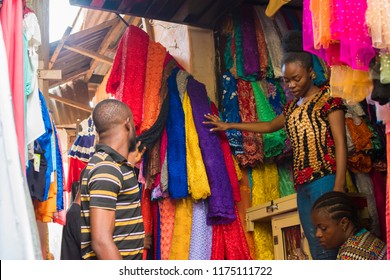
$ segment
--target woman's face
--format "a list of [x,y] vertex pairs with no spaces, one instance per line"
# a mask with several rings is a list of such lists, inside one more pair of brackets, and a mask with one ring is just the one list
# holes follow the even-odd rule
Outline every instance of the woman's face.
[[328,212],[324,209],[317,209],[312,212],[312,219],[314,226],[315,224],[316,230],[315,235],[318,239],[321,245],[326,249],[334,249],[340,247],[347,239],[345,232],[343,229],[342,220],[336,220],[331,218]]
[[301,98],[305,97],[308,91],[312,85],[312,81],[310,77],[312,70],[308,71],[300,62],[291,62],[283,65],[282,69],[283,73],[283,77],[284,83],[290,92],[297,98]]

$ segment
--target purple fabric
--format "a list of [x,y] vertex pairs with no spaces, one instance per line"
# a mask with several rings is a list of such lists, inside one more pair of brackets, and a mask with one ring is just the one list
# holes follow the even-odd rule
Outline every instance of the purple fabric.
[[244,63],[244,72],[245,76],[255,74],[257,74],[260,70],[259,54],[258,50],[256,33],[255,28],[255,24],[253,16],[253,6],[245,5],[241,8],[240,27],[242,35],[242,44]]
[[207,224],[210,225],[225,224],[233,222],[236,218],[234,207],[232,188],[224,159],[222,150],[218,134],[210,131],[210,128],[202,123],[205,119],[204,115],[211,113],[211,109],[209,103],[205,86],[192,78],[188,78],[187,91],[190,98],[195,126],[199,137],[199,143],[211,190],[211,195],[209,199],[209,211],[207,217]]
[[190,249],[189,260],[210,260],[211,255],[212,243],[212,226],[206,225],[207,209],[207,202],[204,200],[200,200],[197,202],[192,204],[192,224],[190,244]]

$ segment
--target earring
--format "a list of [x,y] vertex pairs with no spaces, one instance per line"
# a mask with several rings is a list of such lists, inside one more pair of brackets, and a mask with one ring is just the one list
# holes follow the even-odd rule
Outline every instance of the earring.
[[314,72],[312,72],[310,76],[311,79],[314,80],[316,79],[316,73]]

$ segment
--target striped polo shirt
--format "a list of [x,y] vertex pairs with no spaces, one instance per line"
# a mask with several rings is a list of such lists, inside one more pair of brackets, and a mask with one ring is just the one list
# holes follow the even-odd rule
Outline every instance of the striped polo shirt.
[[100,208],[115,211],[115,226],[112,238],[120,253],[123,259],[142,259],[144,236],[144,228],[141,210],[140,199],[140,192],[137,179],[134,170],[124,157],[111,148],[105,145],[98,144],[94,155],[90,159],[82,178],[81,193],[81,245],[82,257],[85,259],[96,259],[96,253],[92,250],[91,241],[90,218],[90,208]]

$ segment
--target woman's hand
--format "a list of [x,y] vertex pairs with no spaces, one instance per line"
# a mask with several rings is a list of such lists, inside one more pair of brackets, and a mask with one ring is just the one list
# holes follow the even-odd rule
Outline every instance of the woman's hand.
[[209,124],[213,126],[215,126],[209,130],[212,131],[225,131],[229,129],[229,124],[225,122],[222,122],[219,116],[210,114],[205,115],[205,118],[209,120],[210,121],[204,121],[203,124]]

